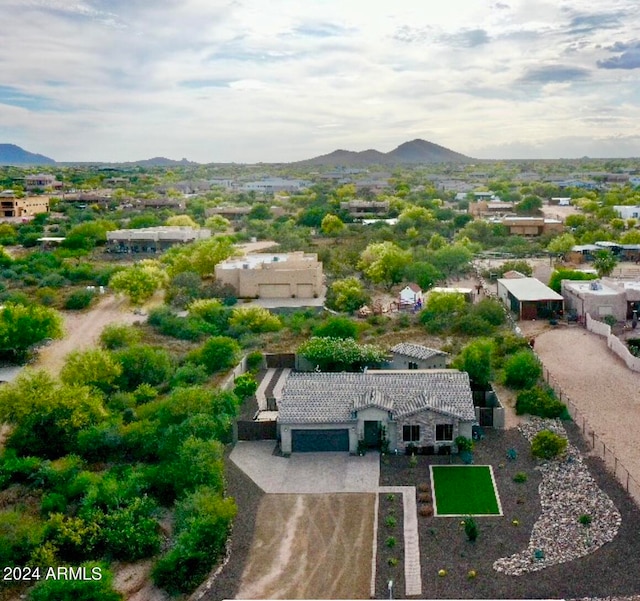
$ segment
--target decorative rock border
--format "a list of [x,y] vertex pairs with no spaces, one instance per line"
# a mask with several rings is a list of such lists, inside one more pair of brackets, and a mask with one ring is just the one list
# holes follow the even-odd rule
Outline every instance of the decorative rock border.
[[[536,468],[542,472],[542,481],[539,487],[542,513],[533,527],[529,544],[526,550],[509,557],[499,559],[492,564],[495,570],[510,575],[519,575],[570,561],[592,553],[615,537],[621,523],[621,516],[611,499],[600,489],[584,463],[581,452],[569,443],[565,459],[546,462]],[[520,425],[519,429],[529,442],[540,430],[550,430],[567,439],[564,428],[559,420],[533,418]],[[579,522],[580,515],[589,515],[592,521],[587,527]]]

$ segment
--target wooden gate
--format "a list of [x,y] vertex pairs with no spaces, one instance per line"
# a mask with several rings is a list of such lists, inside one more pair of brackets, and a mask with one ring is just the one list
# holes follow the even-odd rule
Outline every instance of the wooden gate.
[[493,408],[489,407],[478,407],[479,415],[479,422],[480,426],[487,427],[493,427]]
[[278,353],[276,354],[265,354],[265,359],[267,368],[288,368],[295,369],[295,353]]
[[237,436],[238,440],[246,441],[267,440],[277,440],[277,421],[237,421]]

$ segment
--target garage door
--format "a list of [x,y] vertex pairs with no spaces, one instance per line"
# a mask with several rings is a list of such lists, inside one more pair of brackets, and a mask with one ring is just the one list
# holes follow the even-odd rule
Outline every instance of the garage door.
[[313,298],[313,284],[297,284],[297,298]]
[[290,291],[290,284],[259,284],[259,294],[260,298],[289,298],[291,294]]
[[292,452],[327,452],[331,451],[340,452],[349,452],[349,433],[348,429],[333,429],[331,430],[292,430]]

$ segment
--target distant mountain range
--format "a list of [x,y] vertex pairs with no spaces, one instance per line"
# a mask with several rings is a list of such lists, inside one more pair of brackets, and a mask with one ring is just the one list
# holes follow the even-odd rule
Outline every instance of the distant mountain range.
[[29,152],[14,144],[0,144],[0,165],[9,165],[13,166],[24,165],[50,165],[55,164],[55,160],[40,154],[36,154]]
[[359,152],[344,150],[337,150],[331,153],[306,160],[292,163],[301,166],[323,165],[344,166],[357,166],[379,164],[387,165],[398,164],[444,163],[454,162],[459,163],[474,161],[474,159],[431,142],[420,139],[416,139],[400,145],[392,151],[385,153],[372,149]]
[[[376,165],[446,163],[459,163],[470,162],[474,159],[431,142],[419,139],[403,143],[389,153],[383,153],[377,150],[371,149],[359,152],[344,150],[337,150],[331,153],[306,160],[290,163],[297,166],[310,166],[321,165],[341,167]],[[43,155],[31,153],[13,144],[0,144],[0,165],[54,165],[56,161]],[[85,164],[90,165],[110,165],[128,167],[150,167],[195,166],[201,164],[184,159],[174,160],[163,157],[155,157],[150,159],[127,162],[64,162],[59,165]]]

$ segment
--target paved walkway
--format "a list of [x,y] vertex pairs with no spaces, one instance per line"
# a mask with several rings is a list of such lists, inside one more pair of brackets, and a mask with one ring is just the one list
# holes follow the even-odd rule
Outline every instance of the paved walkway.
[[403,517],[405,580],[405,596],[422,596],[422,589],[421,570],[417,514],[416,493],[415,487],[409,486],[400,486],[396,487],[379,487],[378,491],[382,494],[399,493],[403,495]]
[[[363,456],[352,456],[346,453],[296,453],[287,458],[274,455],[275,441],[259,441],[253,442],[239,441],[231,452],[230,459],[254,481],[265,493],[272,494],[282,493],[301,494],[346,493],[403,494],[403,521],[405,568],[405,595],[420,596],[422,591],[416,496],[415,487],[379,487],[380,474],[379,455],[371,452]],[[378,508],[376,499],[373,549],[371,595],[375,596],[375,576],[377,541]]]

